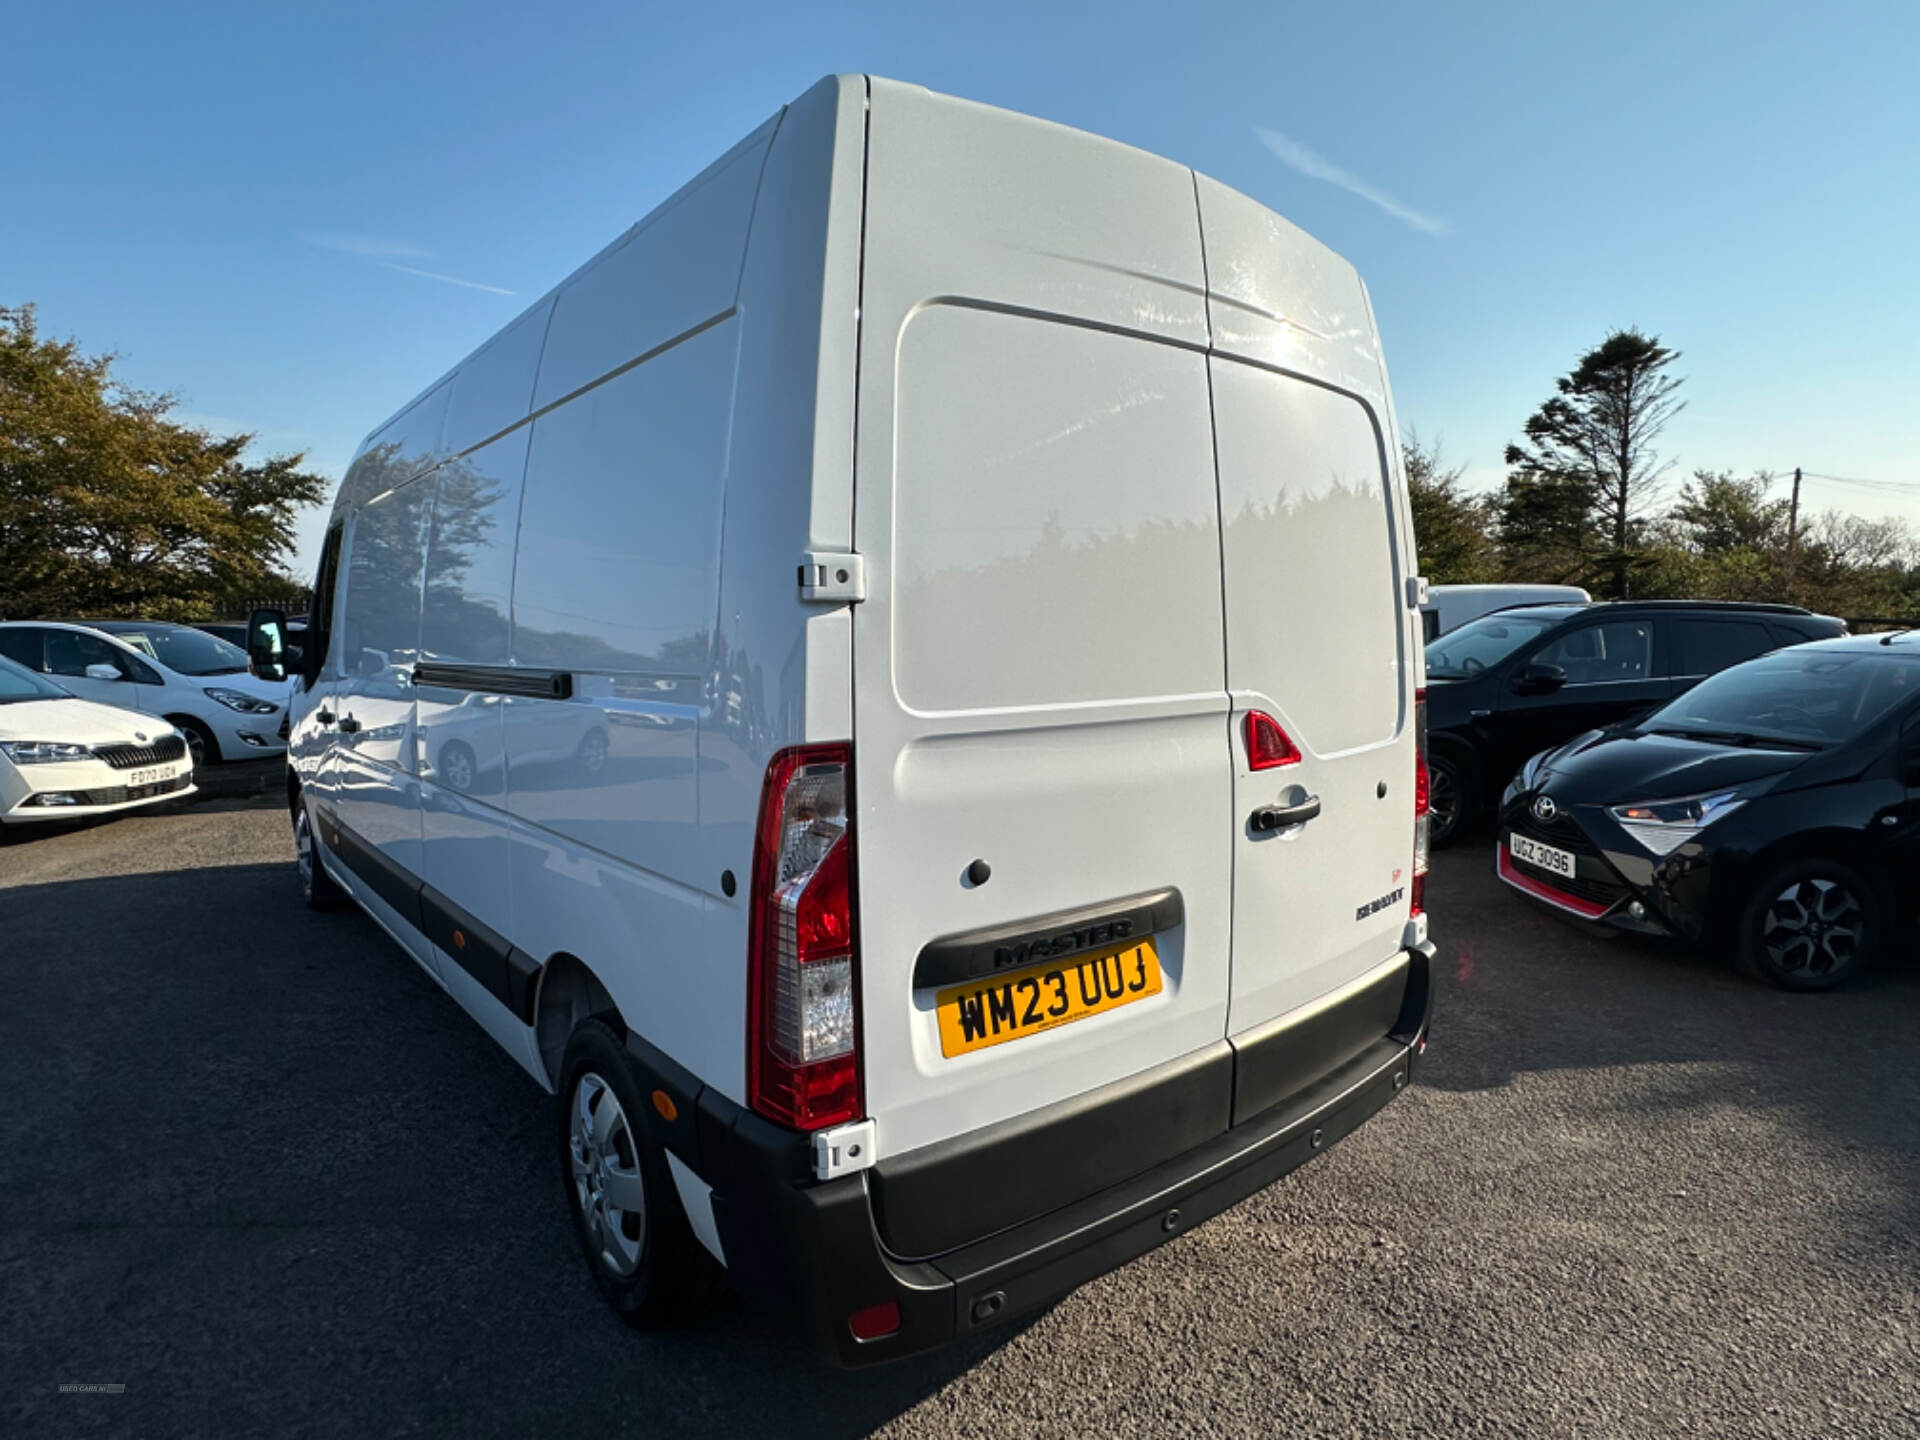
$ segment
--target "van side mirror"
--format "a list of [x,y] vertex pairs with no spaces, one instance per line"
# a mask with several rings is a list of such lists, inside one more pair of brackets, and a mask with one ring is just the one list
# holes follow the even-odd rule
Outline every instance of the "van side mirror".
[[85,678],[104,681],[119,681],[126,678],[114,664],[102,662],[97,662],[86,665],[84,671]]
[[1545,662],[1532,662],[1523,667],[1513,680],[1512,687],[1516,693],[1524,695],[1546,695],[1557,691],[1567,683],[1567,675],[1563,667]]
[[247,650],[250,670],[256,677],[270,681],[284,680],[287,676],[286,642],[287,622],[282,610],[258,609],[250,613],[247,634]]

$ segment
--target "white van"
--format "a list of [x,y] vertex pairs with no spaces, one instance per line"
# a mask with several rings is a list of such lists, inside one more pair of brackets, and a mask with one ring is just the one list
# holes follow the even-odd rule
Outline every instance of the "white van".
[[1584,589],[1573,585],[1516,583],[1512,584],[1446,584],[1429,586],[1427,601],[1421,606],[1424,641],[1430,641],[1488,613],[1516,606],[1561,603],[1590,604],[1592,596]]
[[[718,1270],[783,1299],[827,1353],[850,1365],[930,1347],[1049,1301],[1267,1185],[1367,1119],[1411,1079],[1429,1016],[1417,579],[1390,401],[1367,294],[1351,266],[1260,205],[1178,165],[1087,134],[882,80],[850,75],[811,88],[375,432],[343,481],[318,576],[291,736],[289,797],[308,896],[349,893],[542,1085],[558,1093],[557,1159],[595,1281],[636,1325],[671,1320]],[[254,662],[272,674],[277,614],[255,614]]]

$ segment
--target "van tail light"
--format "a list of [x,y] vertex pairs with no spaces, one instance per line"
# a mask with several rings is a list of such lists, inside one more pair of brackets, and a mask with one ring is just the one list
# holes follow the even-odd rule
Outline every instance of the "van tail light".
[[760,803],[751,892],[747,1025],[749,1104],[755,1112],[777,1123],[809,1131],[859,1118],[862,1112],[858,1043],[859,1037],[850,746],[828,745],[783,749],[769,763]]
[[1427,759],[1427,691],[1422,687],[1415,692],[1415,714],[1416,763],[1414,793],[1414,839],[1411,890],[1411,912],[1416,915],[1424,913],[1424,888],[1429,865],[1430,839],[1430,777]]
[[1257,771],[1299,763],[1302,758],[1300,751],[1275,718],[1261,711],[1249,711],[1244,718],[1244,734],[1251,769]]

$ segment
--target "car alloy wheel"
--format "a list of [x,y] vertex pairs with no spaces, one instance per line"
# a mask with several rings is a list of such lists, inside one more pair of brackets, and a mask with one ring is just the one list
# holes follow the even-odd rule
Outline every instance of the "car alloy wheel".
[[570,1145],[572,1178],[588,1253],[615,1275],[631,1276],[640,1265],[646,1237],[646,1201],[637,1145],[630,1123],[613,1089],[595,1071],[582,1072],[570,1100]]
[[475,782],[475,764],[473,755],[462,745],[448,746],[441,758],[442,777],[450,788],[462,792],[471,791]]
[[1448,844],[1458,832],[1464,822],[1463,807],[1466,798],[1464,777],[1451,761],[1437,757],[1429,760],[1429,828],[1430,844],[1436,847]]
[[1859,898],[1836,879],[1816,875],[1792,880],[1770,900],[1762,918],[1761,944],[1775,973],[1783,979],[1818,982],[1848,970],[1858,962],[1865,947],[1868,919]]

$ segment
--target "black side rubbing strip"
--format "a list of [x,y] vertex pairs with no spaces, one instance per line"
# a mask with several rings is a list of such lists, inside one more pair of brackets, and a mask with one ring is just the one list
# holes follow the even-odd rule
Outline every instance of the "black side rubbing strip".
[[420,906],[421,881],[387,857],[379,848],[339,822],[330,810],[321,812],[321,833],[328,847],[371,889],[408,922],[424,932]]
[[1170,887],[1156,892],[1081,907],[934,940],[925,944],[916,961],[912,984],[917,989],[959,983],[1046,960],[1059,959],[1139,939],[1177,927],[1184,921],[1184,906],[1179,890]]
[[573,675],[569,672],[526,669],[522,667],[421,662],[414,666],[414,685],[534,698],[569,699],[573,692]]

